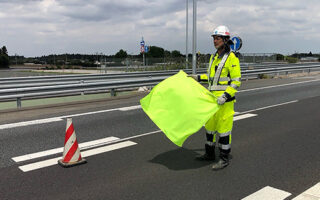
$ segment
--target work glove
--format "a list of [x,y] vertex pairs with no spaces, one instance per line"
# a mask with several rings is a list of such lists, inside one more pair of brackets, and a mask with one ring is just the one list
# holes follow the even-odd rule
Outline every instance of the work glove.
[[227,96],[225,93],[223,94],[219,97],[218,96],[217,102],[219,105],[223,105],[227,100]]
[[187,75],[187,77],[190,77],[197,81],[198,81],[198,75],[194,74],[190,74],[192,75]]

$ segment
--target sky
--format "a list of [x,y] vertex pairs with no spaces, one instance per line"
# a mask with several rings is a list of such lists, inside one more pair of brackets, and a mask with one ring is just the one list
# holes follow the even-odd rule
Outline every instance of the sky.
[[[100,53],[112,56],[122,48],[130,54],[139,54],[141,37],[144,37],[146,45],[159,46],[170,51],[178,50],[185,55],[186,43],[186,0],[41,0],[0,0],[0,46],[6,45],[10,55],[18,54],[26,57],[70,53],[93,54]],[[226,25],[230,30],[232,36],[240,36],[243,42],[243,46],[240,52],[247,53],[281,53],[286,55],[294,53],[301,53],[306,52],[319,53],[320,39],[320,0],[314,0],[198,0],[197,7],[197,51],[204,53],[211,53],[215,51],[211,36],[214,28],[220,25]],[[193,1],[189,0],[189,50],[191,54],[192,40],[192,11]]]

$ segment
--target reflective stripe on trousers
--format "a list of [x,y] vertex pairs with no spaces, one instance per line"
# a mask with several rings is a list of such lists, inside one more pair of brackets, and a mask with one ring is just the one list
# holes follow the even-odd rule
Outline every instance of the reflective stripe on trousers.
[[226,154],[230,153],[231,149],[231,131],[224,133],[218,133],[215,131],[210,131],[206,130],[206,134],[207,140],[206,144],[211,145],[209,146],[214,146],[216,142],[216,134],[218,134],[219,138],[218,142],[218,146],[221,152],[225,153]]
[[225,154],[226,154],[230,153],[231,149],[231,133],[227,134],[229,135],[224,136],[220,136],[219,138],[219,142],[218,146],[220,151],[221,152]]
[[206,144],[208,144],[210,146],[215,146],[215,144],[216,138],[215,140],[216,135],[215,132],[209,131],[207,131],[206,134],[207,141]]

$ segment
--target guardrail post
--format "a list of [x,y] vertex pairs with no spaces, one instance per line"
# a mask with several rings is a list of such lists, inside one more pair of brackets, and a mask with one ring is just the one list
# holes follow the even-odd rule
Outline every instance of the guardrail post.
[[[81,80],[80,83],[81,84],[83,85],[84,84],[84,80]],[[83,92],[82,90],[81,95],[84,95],[84,91]]]
[[18,97],[17,100],[17,108],[21,108],[21,97]]
[[112,97],[116,96],[116,92],[115,89],[111,89],[110,92],[111,96],[114,96]]

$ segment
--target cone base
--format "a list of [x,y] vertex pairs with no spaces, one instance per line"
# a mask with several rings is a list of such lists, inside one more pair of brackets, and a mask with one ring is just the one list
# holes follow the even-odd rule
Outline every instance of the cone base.
[[69,162],[67,163],[63,162],[63,159],[59,160],[58,159],[58,164],[61,166],[66,168],[82,164],[85,164],[87,161],[86,160],[82,158],[82,160],[74,162]]

